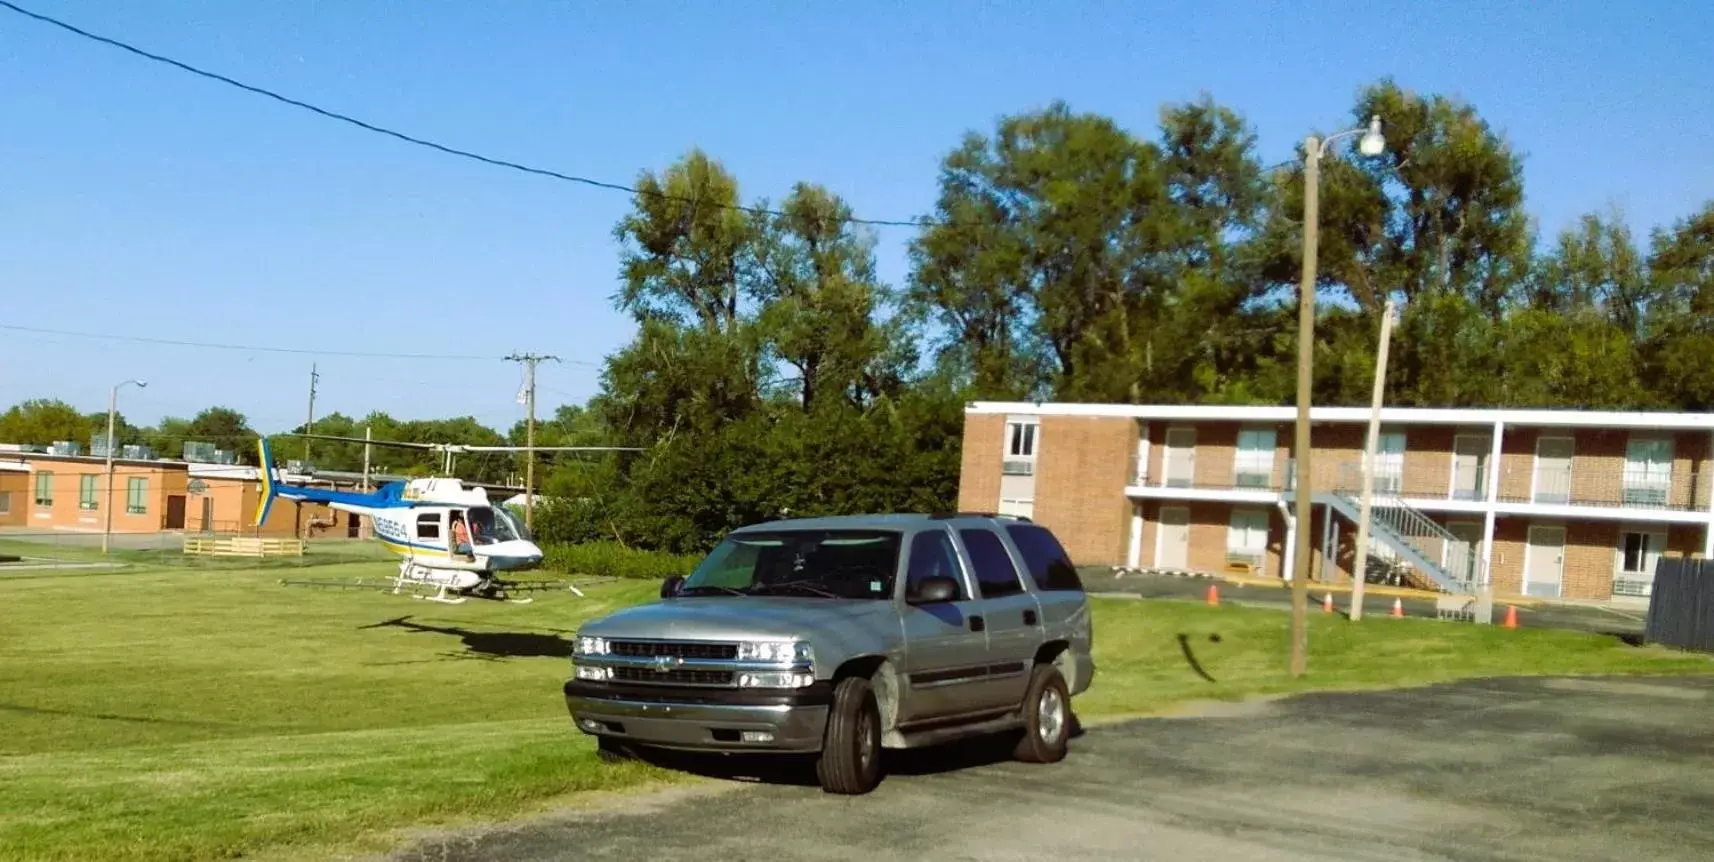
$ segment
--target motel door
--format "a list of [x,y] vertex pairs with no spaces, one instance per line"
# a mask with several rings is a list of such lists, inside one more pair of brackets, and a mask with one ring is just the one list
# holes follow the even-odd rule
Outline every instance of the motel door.
[[1525,595],[1557,598],[1561,593],[1566,532],[1564,526],[1546,526],[1534,525],[1529,528],[1528,537]]
[[1159,529],[1156,552],[1156,564],[1158,568],[1183,570],[1188,568],[1188,508],[1178,506],[1170,506],[1160,509]]

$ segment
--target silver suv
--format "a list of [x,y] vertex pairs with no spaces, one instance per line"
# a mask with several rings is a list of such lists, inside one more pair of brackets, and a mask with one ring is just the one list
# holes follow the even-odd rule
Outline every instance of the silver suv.
[[1046,763],[1062,759],[1075,721],[1069,698],[1088,689],[1094,672],[1090,606],[1073,564],[1051,531],[1026,519],[980,514],[859,516],[770,522],[733,530],[687,578],[671,577],[661,587],[662,600],[589,621],[578,632],[565,699],[577,729],[597,737],[604,758],[633,756],[636,745],[685,750],[813,754],[821,786],[831,793],[865,794],[881,781],[881,748],[916,748],[980,734],[1022,731],[1014,752],[1019,759]]

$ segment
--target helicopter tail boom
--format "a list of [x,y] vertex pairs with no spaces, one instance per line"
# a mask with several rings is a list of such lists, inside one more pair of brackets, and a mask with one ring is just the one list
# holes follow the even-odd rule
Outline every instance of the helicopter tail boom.
[[275,500],[281,498],[299,502],[313,502],[326,504],[336,509],[367,515],[381,509],[398,508],[401,504],[397,487],[385,486],[375,493],[369,494],[308,487],[285,483],[274,475],[271,447],[267,438],[261,438],[258,442],[262,466],[260,470],[261,498],[258,504],[255,526],[259,527],[264,524]]

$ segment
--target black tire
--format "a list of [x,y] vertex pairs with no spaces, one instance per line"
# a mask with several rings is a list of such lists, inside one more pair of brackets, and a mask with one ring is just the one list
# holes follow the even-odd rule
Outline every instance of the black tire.
[[824,735],[823,748],[815,763],[817,777],[825,792],[853,795],[867,794],[881,781],[880,712],[869,680],[861,677],[847,677],[836,686]]
[[1055,763],[1066,757],[1068,741],[1074,722],[1068,689],[1062,676],[1052,664],[1041,664],[1034,667],[1022,705],[1022,715],[1026,731],[1014,749],[1014,756],[1019,760],[1032,763]]
[[608,763],[618,763],[636,759],[636,754],[631,748],[618,740],[605,736],[598,736],[597,756],[601,760]]

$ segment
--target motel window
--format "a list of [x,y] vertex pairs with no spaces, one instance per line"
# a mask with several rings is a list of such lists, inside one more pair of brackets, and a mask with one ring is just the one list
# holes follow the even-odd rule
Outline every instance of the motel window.
[[1666,536],[1663,532],[1627,531],[1621,537],[1618,572],[1622,575],[1645,578],[1652,577],[1655,567],[1664,549]]
[[1374,489],[1378,492],[1385,494],[1401,494],[1403,489],[1404,457],[1406,446],[1405,433],[1398,431],[1381,432],[1377,440]]
[[97,483],[100,477],[92,474],[86,474],[79,477],[79,508],[86,510],[94,510],[98,508],[97,495]]
[[1665,551],[1667,535],[1661,531],[1627,530],[1621,532],[1616,554],[1613,590],[1614,595],[1646,596],[1650,594],[1656,566]]
[[53,505],[52,489],[53,485],[53,473],[49,471],[40,471],[35,474],[35,484],[34,501],[37,506],[49,507]]
[[1227,544],[1228,556],[1234,559],[1241,559],[1260,563],[1265,553],[1268,541],[1269,513],[1261,509],[1235,509],[1230,518]]
[[1272,428],[1247,428],[1239,432],[1235,465],[1236,483],[1237,487],[1267,487],[1270,483],[1275,459],[1276,431]]
[[1628,441],[1622,484],[1625,505],[1665,505],[1671,484],[1672,463],[1674,454],[1673,440],[1668,437],[1634,437]]
[[146,514],[147,479],[142,477],[133,477],[128,479],[126,513],[131,514]]
[[11,512],[10,503],[10,492],[6,491],[0,491],[0,514],[7,514]]
[[1039,423],[1026,421],[1013,421],[1007,423],[1007,458],[1033,458],[1035,454]]

